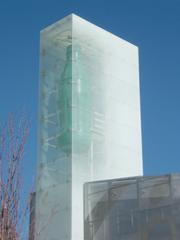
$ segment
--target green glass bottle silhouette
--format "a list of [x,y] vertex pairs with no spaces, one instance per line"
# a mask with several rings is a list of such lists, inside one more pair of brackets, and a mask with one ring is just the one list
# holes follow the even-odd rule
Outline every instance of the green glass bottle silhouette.
[[62,148],[62,150],[66,150],[68,151],[72,144],[72,136],[71,132],[72,120],[72,113],[71,109],[72,101],[72,89],[71,85],[72,79],[72,45],[69,45],[66,50],[66,62],[60,79],[58,95],[59,99],[58,100],[58,105],[60,113],[59,112],[60,132],[59,143]]
[[83,62],[83,56],[81,53],[80,48],[76,46],[72,52],[72,45],[68,45],[66,52],[66,62],[61,78],[59,94],[60,118],[60,124],[61,128],[60,131],[61,133],[59,139],[60,146],[66,151],[72,146],[72,133],[73,135],[73,151],[78,152],[78,153],[87,151],[89,149],[91,140],[91,92],[90,83],[88,77],[87,71]]

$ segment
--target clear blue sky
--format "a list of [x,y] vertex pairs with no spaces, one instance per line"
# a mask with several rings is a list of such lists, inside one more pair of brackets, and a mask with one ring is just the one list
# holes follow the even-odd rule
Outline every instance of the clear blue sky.
[[101,27],[139,46],[140,52],[141,99],[142,111],[142,123],[143,145],[144,171],[145,175],[158,174],[172,172],[180,172],[180,0],[103,0],[53,0],[49,1],[45,0],[18,0],[14,1],[10,0],[1,0],[0,5],[0,120],[4,120],[10,111],[20,111],[25,108],[29,112],[32,117],[32,128],[26,155],[28,159],[25,170],[26,176],[29,178],[35,168],[36,156],[36,139],[37,117],[38,87],[38,70],[39,38],[39,30],[73,12]]

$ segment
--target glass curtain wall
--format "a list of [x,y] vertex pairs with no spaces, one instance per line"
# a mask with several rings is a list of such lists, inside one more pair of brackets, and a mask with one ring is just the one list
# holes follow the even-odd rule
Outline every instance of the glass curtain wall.
[[85,207],[84,220],[85,240],[180,240],[180,174],[171,174],[173,175],[168,175],[152,177],[138,177],[122,179],[93,182],[85,184],[84,189],[84,197]]

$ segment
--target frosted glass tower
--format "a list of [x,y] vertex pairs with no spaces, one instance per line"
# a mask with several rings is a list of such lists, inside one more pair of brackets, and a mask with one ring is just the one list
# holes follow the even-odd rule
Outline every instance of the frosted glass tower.
[[142,175],[142,156],[141,133],[139,82],[138,49],[137,47],[102,29],[90,23],[75,15],[70,15],[41,31],[40,81],[39,128],[39,162],[36,195],[36,240],[83,240],[83,184],[88,181],[92,181]]

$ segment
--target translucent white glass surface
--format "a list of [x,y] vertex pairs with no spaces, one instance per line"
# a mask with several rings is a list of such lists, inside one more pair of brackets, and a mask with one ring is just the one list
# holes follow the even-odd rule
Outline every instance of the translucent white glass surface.
[[39,166],[37,184],[36,211],[36,239],[46,239],[61,240],[68,239],[83,240],[83,184],[88,181],[142,175],[141,123],[140,114],[138,51],[137,47],[98,27],[74,15],[71,15],[43,30],[41,34],[40,95],[39,118]]

